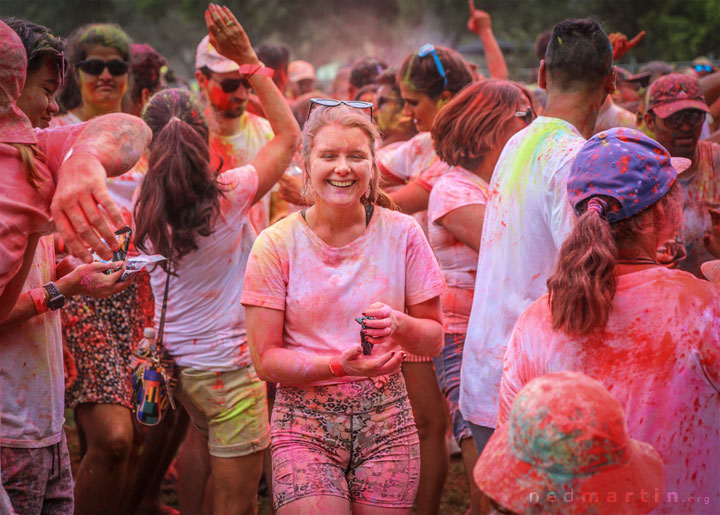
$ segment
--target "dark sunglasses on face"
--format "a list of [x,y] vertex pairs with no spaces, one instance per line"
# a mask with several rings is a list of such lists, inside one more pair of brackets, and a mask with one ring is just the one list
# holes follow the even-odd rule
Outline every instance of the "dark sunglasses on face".
[[693,127],[697,127],[703,123],[705,119],[705,114],[703,111],[690,109],[686,109],[677,112],[663,119],[664,124],[669,128],[675,130],[680,129],[683,125],[687,124]]
[[251,86],[248,80],[244,78],[235,78],[219,80],[213,77],[213,78],[220,86],[223,92],[228,93],[232,93],[236,91],[242,85],[244,88],[250,90]]
[[527,125],[531,124],[535,117],[535,115],[531,107],[527,107],[527,109],[523,111],[516,111],[514,116],[522,119]]
[[704,64],[698,64],[694,66],[695,71],[699,73],[705,72],[709,72],[708,73],[713,71],[712,66],[707,64],[703,65]]
[[370,118],[372,118],[372,114],[373,104],[370,102],[350,100],[339,100],[323,98],[310,98],[310,105],[308,113],[308,120],[314,107],[318,105],[325,107],[334,107],[343,104],[356,109],[369,109]]
[[98,59],[89,59],[77,63],[76,67],[84,72],[88,74],[97,76],[101,75],[106,67],[112,76],[120,76],[128,73],[129,65],[127,62],[116,59],[105,61]]

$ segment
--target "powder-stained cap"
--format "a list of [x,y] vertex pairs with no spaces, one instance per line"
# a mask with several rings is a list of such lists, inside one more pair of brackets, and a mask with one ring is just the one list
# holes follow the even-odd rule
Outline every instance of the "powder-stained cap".
[[692,163],[689,159],[671,157],[668,151],[657,142],[638,130],[626,128],[614,128],[595,135],[585,143],[574,160],[567,182],[568,198],[578,217],[582,214],[580,206],[583,201],[597,195],[609,196],[617,200],[622,206],[611,206],[606,214],[608,221],[612,223],[631,217],[657,202],[668,192],[678,174],[688,168]]
[[314,67],[309,62],[301,60],[294,60],[288,66],[288,78],[291,83],[296,83],[302,80],[309,79],[316,79]]
[[24,87],[27,67],[27,59],[24,46],[20,38],[13,29],[0,20],[0,143],[10,143],[33,144],[37,143],[37,138],[30,121],[25,114],[16,104]]
[[654,112],[659,118],[665,118],[681,110],[688,109],[694,109],[709,112],[703,93],[697,78],[677,73],[673,73],[661,77],[651,84],[647,93],[646,110]]
[[479,488],[502,506],[517,513],[587,513],[600,514],[645,513],[656,507],[655,494],[659,500],[663,494],[663,466],[660,456],[651,445],[629,438],[623,409],[600,383],[582,374],[564,371],[543,376],[530,381],[518,394],[513,403],[508,422],[498,427],[480,456],[474,470],[474,478]]
[[212,71],[218,73],[222,73],[233,72],[239,70],[239,65],[235,62],[219,54],[209,41],[207,34],[201,41],[197,47],[195,68],[200,69],[206,67]]

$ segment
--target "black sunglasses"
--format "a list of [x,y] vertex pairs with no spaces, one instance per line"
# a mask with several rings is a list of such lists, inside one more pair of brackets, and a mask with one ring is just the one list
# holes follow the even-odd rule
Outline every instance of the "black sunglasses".
[[246,78],[235,78],[219,80],[214,77],[210,77],[214,80],[219,84],[223,92],[228,93],[232,93],[236,91],[241,85],[248,90],[252,88],[249,82]]
[[80,62],[76,64],[76,67],[86,73],[97,76],[101,75],[106,67],[112,76],[120,76],[128,73],[129,63],[121,60],[115,59],[106,62],[100,59],[88,59]]
[[669,128],[675,130],[680,129],[683,125],[687,124],[691,127],[697,127],[703,124],[707,115],[702,111],[694,109],[684,109],[673,114],[663,119],[663,123]]
[[370,118],[372,119],[372,115],[373,103],[369,102],[352,100],[339,100],[324,98],[310,98],[310,106],[308,112],[308,120],[314,107],[318,105],[325,107],[335,107],[342,104],[358,109],[369,109]]

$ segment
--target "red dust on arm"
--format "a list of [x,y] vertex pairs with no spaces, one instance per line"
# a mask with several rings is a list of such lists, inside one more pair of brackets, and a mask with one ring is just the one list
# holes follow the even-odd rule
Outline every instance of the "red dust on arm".
[[468,29],[479,36],[483,44],[487,66],[491,78],[506,80],[510,77],[505,60],[501,50],[493,34],[490,15],[485,11],[475,8],[473,0],[468,0],[470,16],[468,23]]
[[[149,128],[139,117],[118,113],[103,116],[92,119],[78,136],[68,155],[58,171],[58,183],[51,205],[52,216],[69,252],[89,263],[92,259],[88,246],[105,260],[112,259],[111,250],[119,250],[119,244],[114,235],[114,228],[125,224],[120,210],[111,197],[107,188],[107,177],[120,175],[130,170],[140,158],[153,136]],[[99,238],[105,239],[105,245]]]

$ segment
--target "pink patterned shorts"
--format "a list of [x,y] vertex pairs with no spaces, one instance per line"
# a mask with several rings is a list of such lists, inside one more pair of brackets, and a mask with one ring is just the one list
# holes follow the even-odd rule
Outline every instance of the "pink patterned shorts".
[[386,385],[378,390],[370,380],[319,386],[296,387],[279,385],[271,419],[271,439],[274,505],[276,509],[284,505],[305,497],[322,496],[335,496],[347,499],[351,502],[391,508],[411,508],[417,491],[420,465],[418,436],[402,375],[398,373],[390,377]]

